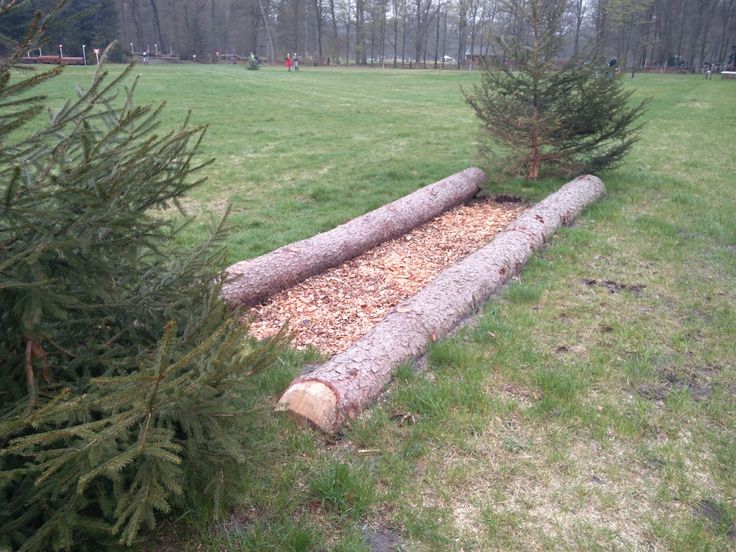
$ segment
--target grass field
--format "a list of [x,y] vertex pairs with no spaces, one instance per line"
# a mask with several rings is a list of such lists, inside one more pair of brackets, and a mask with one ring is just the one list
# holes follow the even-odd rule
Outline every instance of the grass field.
[[[221,216],[229,202],[232,206],[231,223],[236,227],[229,244],[232,261],[248,258],[329,228],[472,164],[476,132],[472,114],[462,101],[458,84],[471,85],[477,75],[457,72],[363,71],[306,68],[298,73],[272,68],[247,72],[242,65],[192,65],[158,66],[138,67],[135,72],[140,78],[136,98],[139,103],[168,102],[163,124],[172,126],[180,123],[191,109],[193,124],[208,124],[207,138],[201,150],[203,159],[214,157],[216,162],[207,169],[208,184],[194,193],[186,206],[203,222]],[[63,77],[45,88],[53,100],[60,102],[74,91],[75,83],[85,81],[92,68],[68,67]],[[194,225],[192,240],[204,230],[200,225]]]
[[[609,193],[535,256],[517,281],[484,308],[476,323],[432,348],[425,371],[401,368],[388,394],[334,441],[268,414],[252,419],[252,477],[245,483],[241,507],[223,524],[206,525],[200,512],[188,512],[173,525],[178,550],[364,550],[399,542],[408,550],[728,550],[736,545],[736,82],[670,75],[641,75],[625,81],[638,98],[652,96],[643,138],[621,168],[602,175]],[[249,73],[241,66],[140,67],[139,101],[168,100],[167,125],[176,123],[192,108],[194,122],[210,124],[202,155],[216,157],[207,183],[186,204],[198,218],[187,239],[195,239],[207,221],[233,203],[231,259],[246,258],[311,235],[472,164],[476,125],[458,90],[478,78],[474,73],[305,69],[298,75],[271,68]],[[309,357],[288,352],[279,368],[262,376],[254,403],[267,407]],[[546,180],[534,188],[514,181],[495,188],[538,200],[562,183]],[[50,93],[63,97],[86,69],[70,68]]]

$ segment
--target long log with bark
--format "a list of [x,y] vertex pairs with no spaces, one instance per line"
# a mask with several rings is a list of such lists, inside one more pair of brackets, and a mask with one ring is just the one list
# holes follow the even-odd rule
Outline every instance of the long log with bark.
[[272,252],[256,258],[236,263],[226,269],[226,280],[221,293],[224,300],[232,306],[252,306],[278,292],[351,259],[384,242],[402,235],[476,195],[485,179],[483,171],[477,168],[469,168],[418,190],[404,197],[321,234],[280,248]]
[[313,371],[294,380],[278,402],[276,410],[289,412],[328,433],[334,432],[349,418],[354,417],[383,390],[390,380],[395,367],[424,353],[431,342],[445,335],[462,320],[472,313],[517,273],[534,252],[563,224],[570,224],[575,216],[604,193],[604,185],[596,176],[582,176],[567,184],[527,211],[500,233],[487,245],[441,273],[422,290],[396,307],[366,335],[349,348]]

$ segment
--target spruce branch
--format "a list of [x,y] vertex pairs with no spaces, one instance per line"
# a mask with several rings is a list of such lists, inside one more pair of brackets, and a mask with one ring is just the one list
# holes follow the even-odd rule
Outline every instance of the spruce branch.
[[55,110],[31,132],[27,123],[47,105],[33,88],[56,72],[10,82],[9,65],[0,66],[0,142],[0,320],[3,330],[3,353],[9,353],[8,369],[1,372],[0,439],[0,532],[14,547],[32,550],[81,545],[93,531],[97,546],[133,542],[142,527],[153,525],[157,514],[200,500],[208,488],[215,490],[217,510],[232,496],[249,451],[243,445],[249,417],[258,411],[246,398],[252,387],[249,377],[276,359],[285,338],[260,343],[250,342],[217,295],[225,259],[223,240],[228,227],[223,217],[210,238],[198,246],[182,247],[174,240],[188,220],[158,216],[153,210],[170,205],[203,181],[196,172],[212,160],[201,160],[196,153],[207,127],[190,126],[189,118],[173,130],[159,127],[163,106],[137,106],[133,98],[137,81],[120,93],[130,70],[113,79],[101,65],[89,84]]

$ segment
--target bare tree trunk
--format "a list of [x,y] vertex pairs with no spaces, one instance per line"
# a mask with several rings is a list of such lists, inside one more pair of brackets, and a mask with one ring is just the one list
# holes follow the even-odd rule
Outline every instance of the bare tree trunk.
[[232,306],[253,305],[275,293],[348,260],[385,241],[398,237],[477,194],[486,175],[480,169],[471,168],[427,186],[411,194],[326,232],[305,240],[288,245],[260,257],[236,263],[226,269],[227,280],[221,291],[223,299]]
[[478,309],[486,300],[516,274],[536,250],[563,224],[568,224],[588,205],[604,193],[603,183],[594,176],[583,176],[572,181],[525,213],[496,237],[492,242],[441,273],[421,291],[398,306],[381,321],[372,331],[349,348],[315,370],[294,380],[278,402],[276,410],[285,411],[329,433],[337,431],[345,421],[354,417],[379,395],[389,382],[396,366],[415,359],[426,351],[430,343],[444,336],[462,320]]
[[406,10],[408,0],[404,0],[402,5],[403,9],[402,34],[402,48],[401,52],[402,62],[401,61],[402,69],[404,66],[405,55],[406,43],[406,36],[407,14],[407,8]]
[[479,23],[479,54],[481,57],[481,62],[485,64],[485,54],[484,50],[485,46],[484,42],[485,34],[484,30],[487,13],[487,6],[488,5],[484,4],[481,13],[481,17]]
[[477,34],[477,16],[478,2],[471,0],[471,23],[470,27],[471,39],[470,47],[471,55],[475,55],[476,51],[475,46],[475,42]]
[[[335,0],[329,0],[329,4],[332,27],[333,33],[332,56],[339,58],[338,37],[338,26],[335,8]],[[337,60],[333,60],[337,63],[340,62]]]
[[680,12],[679,19],[680,23],[679,28],[677,39],[676,54],[677,63],[680,64],[681,62],[682,47],[684,36],[684,30],[687,12],[687,2],[683,0],[682,4],[682,8]]
[[131,41],[129,40],[130,36],[129,32],[130,32],[129,26],[127,21],[126,6],[126,1],[121,1],[118,6],[121,30],[122,42],[123,46],[124,45]]
[[418,70],[422,56],[422,40],[423,36],[421,11],[422,5],[422,0],[415,0],[416,10],[415,39],[415,52],[414,56],[416,63],[416,67]]
[[594,16],[596,40],[601,44],[605,44],[607,36],[608,27],[607,24],[608,20],[607,13],[607,2],[598,1],[595,5],[596,10]]
[[656,10],[656,3],[653,3],[650,15],[648,19],[649,23],[649,28],[647,36],[645,48],[644,63],[645,67],[655,65],[655,55],[657,31]]
[[575,0],[573,4],[574,9],[575,23],[575,31],[574,40],[573,55],[577,56],[579,52],[579,45],[580,33],[585,13],[585,0]]
[[[675,39],[675,34],[677,19],[676,0],[667,0],[666,5],[662,9],[657,11],[663,15],[658,17],[657,23],[660,28],[660,54],[658,58],[659,63],[664,65],[665,69],[669,66],[669,59],[673,54]],[[661,26],[659,25],[661,19]]]
[[729,35],[728,30],[730,27],[731,22],[736,14],[736,0],[731,0],[728,4],[723,6],[723,12],[722,21],[723,21],[721,37],[721,43],[718,52],[716,61],[721,62],[726,60],[728,49],[728,37]]
[[292,17],[293,25],[291,35],[291,41],[287,40],[283,41],[288,44],[288,51],[295,53],[299,48],[299,23],[301,22],[300,13],[300,0],[294,0],[290,3],[293,10]]
[[308,45],[309,35],[309,20],[307,16],[308,5],[305,1],[303,19],[304,23],[304,40],[302,52],[305,56],[309,51]]
[[347,6],[347,10],[346,31],[346,66],[349,66],[350,37],[350,21],[351,23],[350,15],[351,7],[350,0],[346,2]]
[[[699,54],[700,54],[699,60],[702,67],[705,62],[705,51],[708,41],[708,37],[715,10],[717,6],[718,2],[716,1],[709,5],[709,9],[704,24],[701,46]],[[712,64],[714,59],[707,60]]]
[[440,30],[440,26],[441,12],[442,4],[438,3],[436,18],[437,18],[436,25],[435,42],[434,65],[434,69],[438,69],[439,46]]
[[[131,8],[131,14],[133,23],[135,30],[135,34],[139,49],[141,52],[143,49],[143,35],[141,26],[140,21],[140,14],[138,0],[131,0],[130,4]],[[135,47],[133,45],[133,50]]]
[[356,28],[356,45],[355,50],[356,64],[361,65],[366,65],[366,51],[365,28],[365,0],[356,0],[355,22]]
[[422,60],[423,68],[427,69],[427,50],[428,46],[427,42],[428,42],[426,35],[424,41],[423,39],[422,54]]
[[396,68],[397,66],[398,36],[398,16],[399,0],[393,0],[393,4],[394,32],[394,56],[393,67]]
[[422,0],[414,0],[416,10],[415,13],[416,20],[414,41],[415,51],[414,57],[416,62],[416,68],[419,68],[422,52]]
[[448,20],[448,8],[446,5],[444,16],[443,23],[444,21],[443,30],[442,48],[443,62],[443,69],[444,67],[444,57],[447,52],[447,42]]
[[151,10],[152,8],[152,14],[154,29],[158,38],[161,49],[165,50],[164,42],[159,19],[158,10],[155,0],[150,0]]
[[275,49],[270,26],[267,13],[264,7],[263,0],[259,0],[259,6],[265,29],[266,30],[267,42],[269,49],[269,63],[276,63],[276,56]]
[[380,40],[380,57],[382,69],[384,67],[385,61],[386,30],[386,22],[387,9],[386,0],[382,0],[381,7],[381,17]]
[[457,22],[458,28],[458,43],[457,62],[458,70],[465,66],[466,33],[467,23],[467,0],[459,0],[458,7],[458,18]]
[[314,0],[315,20],[315,36],[317,48],[317,54],[318,62],[321,63],[323,58],[322,41],[322,29],[323,9],[322,0]]
[[[419,47],[418,51],[421,55],[423,62],[423,67],[426,68],[426,61],[427,49],[428,35],[431,19],[430,15],[432,6],[432,0],[425,0],[424,6],[421,11],[420,9],[417,27],[417,33],[418,37],[417,42]],[[417,67],[419,64],[419,54],[417,57]],[[419,7],[419,2],[417,2],[417,6]]]
[[215,52],[218,51],[221,45],[218,43],[221,39],[217,31],[217,24],[216,20],[217,16],[216,4],[215,0],[209,0],[210,6],[210,19],[209,36],[207,42],[209,46],[209,54],[215,56]]
[[374,5],[371,11],[371,32],[370,43],[371,41],[370,53],[371,65],[373,65],[375,60],[375,32],[376,14],[375,9],[376,11],[376,6]]
[[[689,63],[692,64],[693,68],[696,68],[695,59],[695,55],[697,47],[698,38],[699,38],[704,15],[702,9],[698,9],[696,24],[694,32],[692,32],[691,36],[689,53],[688,58]],[[698,6],[700,8],[702,7]]]

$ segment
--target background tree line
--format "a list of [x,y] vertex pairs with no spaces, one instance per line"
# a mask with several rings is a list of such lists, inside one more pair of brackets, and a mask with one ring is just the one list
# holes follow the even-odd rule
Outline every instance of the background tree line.
[[[63,45],[64,56],[82,56],[82,46],[104,48],[113,41],[121,37],[120,5],[116,0],[75,0],[62,7],[56,17],[49,21],[43,40],[37,44],[33,44],[33,55],[38,54],[39,47],[43,54],[59,54],[59,44]],[[1,15],[0,22],[0,53],[5,57],[11,54],[15,46],[24,40],[36,12],[48,13],[58,8],[59,0],[7,0],[1,3],[10,8]],[[117,51],[117,61],[122,61],[122,51]]]
[[[75,0],[46,36],[47,48],[55,53],[61,43],[67,55],[81,55],[81,44],[98,48],[117,38],[121,43],[120,56],[132,50],[172,54],[184,58],[213,59],[215,52],[255,53],[270,60],[281,60],[287,52],[299,52],[303,57],[323,63],[382,63],[393,66],[437,66],[447,62],[466,67],[476,61],[470,55],[489,55],[496,37],[506,36],[520,38],[528,31],[522,15],[529,0]],[[736,0],[545,0],[564,4],[566,14],[560,32],[565,38],[564,55],[570,56],[594,39],[604,45],[606,54],[628,66],[672,66],[701,67],[704,63],[732,62],[736,46]],[[6,47],[19,40],[34,10],[46,10],[54,0],[24,0],[14,15],[0,23],[0,38]]]

